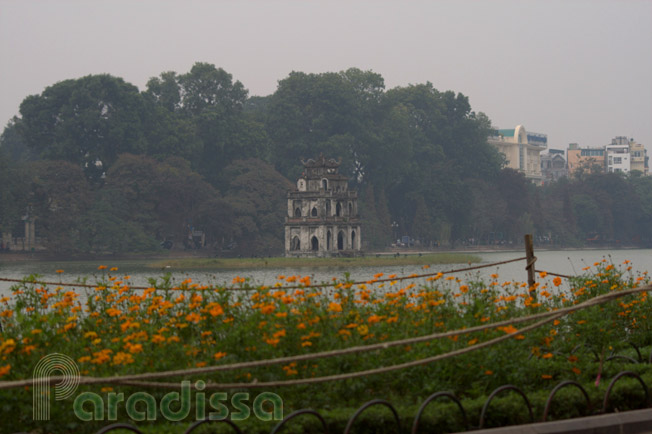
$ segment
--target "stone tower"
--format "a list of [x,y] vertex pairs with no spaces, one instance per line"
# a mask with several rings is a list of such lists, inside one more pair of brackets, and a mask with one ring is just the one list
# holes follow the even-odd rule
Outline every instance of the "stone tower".
[[305,171],[298,180],[296,190],[287,193],[288,207],[285,225],[285,248],[286,256],[316,256],[320,257],[341,255],[352,256],[361,252],[361,226],[358,211],[357,192],[348,190],[348,178],[338,173],[340,162],[321,156],[315,160],[302,161]]

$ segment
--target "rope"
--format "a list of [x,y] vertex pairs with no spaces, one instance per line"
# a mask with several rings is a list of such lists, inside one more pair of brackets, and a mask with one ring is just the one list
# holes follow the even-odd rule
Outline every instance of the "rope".
[[547,274],[548,275],[569,279],[573,278],[573,276],[571,276],[555,273],[542,270],[535,270],[537,269],[533,270],[537,273],[541,273],[543,272]]
[[[519,261],[527,259],[524,257],[514,259],[488,264],[464,268],[450,270],[442,272],[437,272],[422,274],[414,274],[406,276],[402,276],[393,278],[375,279],[373,283],[379,283],[395,281],[400,281],[435,276],[441,273],[443,275],[469,271],[496,266]],[[29,283],[43,285],[47,285],[66,286],[84,288],[95,288],[103,285],[95,285],[76,283],[50,282],[33,280],[0,278],[1,281],[20,283]],[[298,285],[277,287],[279,289],[293,289],[320,288],[334,287],[342,282],[325,283],[312,285]],[[256,287],[248,287],[225,287],[222,289],[231,291],[242,290],[256,290]],[[145,290],[152,287],[138,286],[129,286],[129,289],[136,290]],[[364,281],[346,282],[352,285],[368,284],[369,280]]]
[[[109,377],[81,377],[78,384],[120,384],[173,389],[178,388],[178,384],[155,382],[144,382],[136,380],[202,374],[264,366],[324,358],[363,352],[428,341],[451,336],[466,334],[511,324],[516,324],[541,318],[543,320],[513,333],[466,348],[419,360],[363,371],[312,378],[260,383],[241,383],[205,384],[208,389],[253,388],[307,384],[347,379],[376,374],[416,366],[459,355],[495,344],[511,337],[534,329],[570,313],[632,294],[652,291],[652,284],[645,287],[605,294],[576,305],[554,311],[535,314],[471,328],[376,344],[302,355],[208,367]],[[16,388],[32,385],[34,379],[0,382],[0,389]],[[64,377],[49,377],[49,381],[61,381]]]

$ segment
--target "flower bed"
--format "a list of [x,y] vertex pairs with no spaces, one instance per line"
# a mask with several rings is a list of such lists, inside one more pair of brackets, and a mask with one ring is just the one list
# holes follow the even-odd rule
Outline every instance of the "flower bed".
[[[648,349],[652,344],[651,303],[647,291],[577,311],[527,333],[518,332],[531,322],[515,323],[518,318],[577,305],[593,297],[650,284],[648,273],[634,274],[628,263],[613,265],[604,260],[584,270],[585,275],[572,279],[569,286],[561,285],[561,279],[541,273],[534,288],[493,275],[490,282],[463,281],[443,274],[403,281],[380,273],[367,283],[355,284],[334,278],[330,288],[314,288],[308,276],[279,276],[275,286],[250,288],[248,278],[235,277],[232,284],[241,290],[200,285],[189,279],[173,288],[168,277],[152,281],[149,289],[135,290],[117,268],[100,267],[100,276],[88,289],[37,285],[34,276],[13,287],[13,296],[1,299],[0,382],[32,378],[35,363],[48,354],[61,352],[74,360],[82,376],[100,377],[197,368],[338,350],[493,324],[508,320],[503,326],[366,352],[225,371],[180,375],[160,381],[179,384],[184,379],[209,383],[246,383],[223,392],[247,391],[245,384],[316,378],[392,366],[477,346],[489,340],[512,335],[508,340],[452,358],[381,374],[315,384],[275,386],[250,391],[252,397],[265,390],[281,396],[286,415],[293,409],[310,407],[338,414],[345,408],[355,408],[371,398],[386,398],[401,407],[406,415],[433,391],[448,390],[474,403],[502,384],[516,384],[526,392],[547,393],[559,381],[569,379],[603,388],[606,375],[627,359],[606,361],[614,353],[636,358],[635,347]],[[0,413],[11,416],[9,425],[15,431],[40,427],[49,432],[92,431],[111,422],[81,422],[73,411],[73,399],[52,402],[50,421],[32,421],[32,391],[29,386],[16,389],[0,389]],[[81,385],[77,392],[92,391],[104,397],[112,393],[130,394],[144,389],[159,401],[169,390],[112,384]],[[650,364],[636,367],[642,375],[650,374]],[[130,420],[124,412],[118,411],[118,420]],[[276,421],[261,423],[269,431]],[[194,421],[195,410],[185,421]]]

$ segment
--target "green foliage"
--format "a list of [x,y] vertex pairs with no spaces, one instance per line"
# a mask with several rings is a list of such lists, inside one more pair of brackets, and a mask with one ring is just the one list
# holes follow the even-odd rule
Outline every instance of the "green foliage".
[[21,120],[21,131],[27,144],[44,158],[54,160],[65,160],[80,166],[92,182],[100,182],[101,176],[115,161],[119,154],[126,152],[137,153],[145,152],[147,147],[143,126],[146,107],[136,87],[110,75],[87,76],[76,80],[66,80],[49,87],[40,95],[33,95],[26,98],[20,106]]
[[[387,89],[380,74],[353,68],[338,72],[313,73],[293,72],[281,80],[272,96],[249,96],[246,87],[225,70],[208,63],[197,62],[185,73],[167,71],[149,80],[143,93],[123,79],[104,74],[66,80],[47,87],[41,94],[28,96],[20,106],[20,115],[9,121],[0,138],[0,201],[0,224],[4,230],[20,229],[20,219],[31,205],[45,215],[45,196],[29,196],[34,160],[65,161],[83,170],[90,196],[82,210],[70,216],[81,230],[42,231],[61,237],[48,247],[70,251],[114,251],[147,250],[170,238],[180,247],[188,225],[207,233],[210,245],[220,250],[226,245],[239,245],[239,254],[264,254],[282,251],[283,189],[303,171],[301,160],[321,154],[343,160],[339,171],[350,178],[351,188],[359,191],[365,248],[382,250],[397,236],[407,235],[427,245],[455,246],[461,243],[520,243],[524,232],[536,234],[535,241],[564,246],[580,246],[586,243],[621,245],[649,245],[652,241],[652,182],[648,177],[601,173],[589,164],[579,169],[576,177],[537,188],[519,172],[504,168],[504,157],[486,139],[493,127],[486,114],[473,112],[468,96],[450,91],[438,91],[431,82]],[[259,161],[271,164],[260,171],[271,184],[268,191],[248,189],[260,181],[235,177],[231,169],[241,161]],[[140,169],[134,156],[147,157]],[[242,176],[255,178],[259,173],[252,169]]]

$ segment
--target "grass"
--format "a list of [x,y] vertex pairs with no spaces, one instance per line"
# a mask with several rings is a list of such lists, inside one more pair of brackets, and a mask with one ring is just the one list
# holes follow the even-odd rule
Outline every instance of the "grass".
[[480,256],[458,253],[438,253],[436,254],[391,256],[385,255],[381,256],[347,257],[311,258],[283,257],[257,258],[187,258],[158,261],[148,264],[148,268],[159,269],[169,266],[169,267],[185,269],[202,269],[206,268],[217,269],[275,268],[306,267],[340,267],[373,266],[451,264],[476,263],[481,261]]

